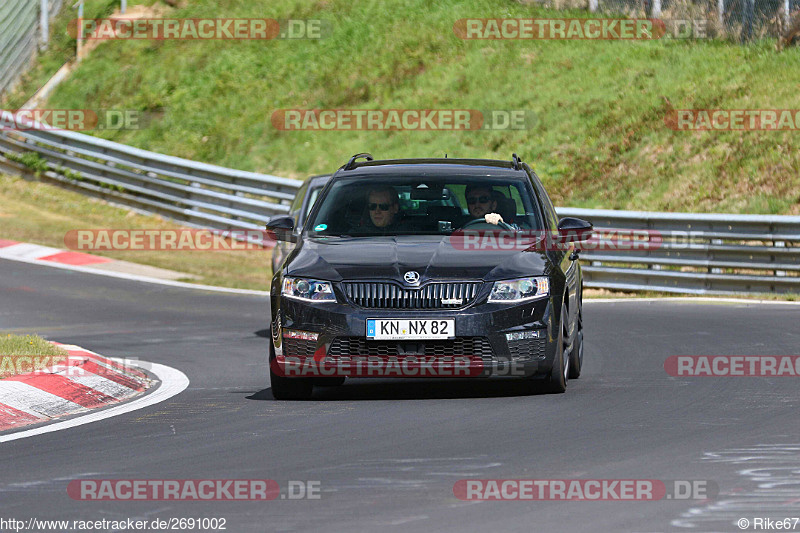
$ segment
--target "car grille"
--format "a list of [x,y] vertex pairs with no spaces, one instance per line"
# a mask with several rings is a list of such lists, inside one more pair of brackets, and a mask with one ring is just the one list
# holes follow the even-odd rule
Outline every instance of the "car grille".
[[[465,282],[431,283],[419,288],[405,288],[390,282],[343,282],[343,286],[346,297],[354,304],[366,308],[395,309],[456,309],[468,305],[476,298],[481,282]],[[443,303],[442,299],[460,299],[461,303]]]
[[396,341],[368,340],[362,337],[338,337],[333,340],[327,353],[330,358],[345,360],[353,356],[394,356],[417,355],[440,357],[465,356],[471,357],[476,356],[487,362],[493,360],[493,352],[487,337],[460,337],[453,339],[417,341]]
[[512,341],[508,343],[511,359],[518,361],[526,361],[543,359],[545,356],[546,339],[533,339],[529,340],[524,340]]
[[282,347],[284,356],[313,356],[315,352],[317,343],[316,341],[302,339],[290,338],[283,338],[283,345]]

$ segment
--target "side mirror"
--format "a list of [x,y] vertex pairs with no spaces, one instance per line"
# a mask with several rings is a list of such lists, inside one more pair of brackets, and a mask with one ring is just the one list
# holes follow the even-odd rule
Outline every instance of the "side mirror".
[[277,215],[270,218],[266,224],[266,228],[268,235],[276,240],[285,241],[293,241],[294,219],[291,215]]
[[565,217],[560,220],[558,225],[559,239],[561,243],[582,242],[590,239],[593,235],[593,225],[585,220],[571,217]]

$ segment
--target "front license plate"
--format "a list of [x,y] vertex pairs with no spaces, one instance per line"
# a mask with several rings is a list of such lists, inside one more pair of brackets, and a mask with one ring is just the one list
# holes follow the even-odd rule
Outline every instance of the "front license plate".
[[367,319],[367,339],[380,340],[415,340],[455,338],[455,319]]

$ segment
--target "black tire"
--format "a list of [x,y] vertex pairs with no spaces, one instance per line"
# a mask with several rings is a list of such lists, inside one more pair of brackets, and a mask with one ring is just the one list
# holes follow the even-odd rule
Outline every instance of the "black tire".
[[550,374],[545,381],[545,392],[558,394],[566,391],[569,360],[569,356],[566,346],[566,333],[567,321],[566,306],[562,302],[562,307],[559,338],[556,353]]
[[289,378],[276,374],[273,370],[273,362],[275,355],[273,342],[270,335],[269,346],[269,366],[271,390],[273,397],[277,400],[305,400],[311,398],[313,391],[313,383],[311,378]]
[[583,360],[583,352],[584,348],[583,343],[582,312],[582,304],[579,304],[576,320],[576,336],[569,357],[569,368],[568,379],[578,379],[581,373]]

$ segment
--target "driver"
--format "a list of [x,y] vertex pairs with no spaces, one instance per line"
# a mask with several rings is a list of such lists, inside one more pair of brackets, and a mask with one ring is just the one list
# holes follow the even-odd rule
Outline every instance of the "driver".
[[400,225],[399,206],[399,196],[394,187],[388,186],[378,186],[370,189],[367,193],[367,207],[370,219],[366,221],[362,229],[372,233],[384,233],[397,231]]
[[485,222],[496,225],[504,221],[501,215],[495,212],[497,208],[497,201],[492,198],[492,187],[479,184],[469,184],[465,190],[465,197],[467,204],[469,213],[472,219],[479,219],[483,218]]

